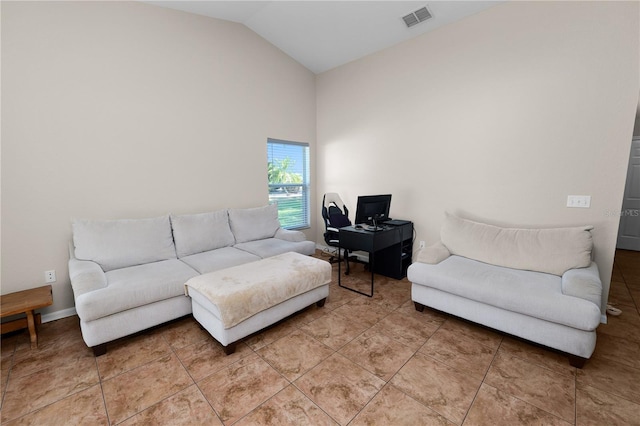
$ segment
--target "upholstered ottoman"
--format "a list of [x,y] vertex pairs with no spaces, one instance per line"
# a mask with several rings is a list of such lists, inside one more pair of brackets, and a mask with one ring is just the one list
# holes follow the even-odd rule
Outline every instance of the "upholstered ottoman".
[[233,353],[237,341],[270,325],[314,303],[321,307],[329,293],[329,284],[331,280],[331,265],[325,261],[293,252],[289,252],[276,256],[194,277],[185,283],[185,293],[191,297],[193,316],[211,335],[223,345],[227,354]]

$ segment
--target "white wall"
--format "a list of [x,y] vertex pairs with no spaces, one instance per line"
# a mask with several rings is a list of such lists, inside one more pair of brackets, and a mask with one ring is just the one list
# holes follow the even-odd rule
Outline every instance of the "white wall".
[[[415,221],[417,239],[432,243],[438,240],[444,210],[499,225],[528,227],[594,224],[595,255],[608,294],[619,217],[608,213],[620,210],[639,88],[639,4],[635,2],[510,2],[320,75],[317,80],[319,194],[337,191],[353,210],[359,194],[393,193],[391,216]],[[591,209],[565,208],[567,195],[592,195]]]
[[56,269],[58,281],[54,285],[54,304],[44,314],[74,307],[67,269],[71,218],[125,218],[208,211],[220,208],[257,206],[267,204],[266,147],[267,137],[308,142],[315,155],[315,78],[312,73],[242,25],[189,14],[136,2],[2,2],[2,255],[1,290],[3,294],[44,284],[44,270]]

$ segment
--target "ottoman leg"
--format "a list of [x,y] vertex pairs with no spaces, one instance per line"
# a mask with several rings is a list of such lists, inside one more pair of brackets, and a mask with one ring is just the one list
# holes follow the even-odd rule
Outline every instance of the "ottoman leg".
[[316,302],[316,306],[320,308],[321,307],[323,307],[326,301],[326,298],[324,298]]
[[426,306],[418,302],[414,301],[414,304],[416,311],[423,312],[425,307]]
[[234,353],[236,348],[236,343],[234,342],[228,345],[223,347],[224,351],[226,355],[230,355]]

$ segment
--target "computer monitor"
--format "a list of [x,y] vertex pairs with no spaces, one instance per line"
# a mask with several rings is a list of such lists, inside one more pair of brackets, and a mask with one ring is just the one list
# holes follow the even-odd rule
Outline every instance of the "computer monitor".
[[376,195],[360,196],[358,197],[355,220],[354,224],[374,224],[374,219],[376,224],[380,223],[389,219],[389,214],[391,199],[391,194],[384,195]]

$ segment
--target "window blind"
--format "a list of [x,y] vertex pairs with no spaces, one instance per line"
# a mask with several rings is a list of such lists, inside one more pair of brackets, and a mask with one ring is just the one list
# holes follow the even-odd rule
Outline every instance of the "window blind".
[[268,182],[269,204],[277,203],[280,223],[283,228],[289,229],[308,228],[310,221],[309,202],[310,198],[309,165],[309,144],[305,143],[279,140],[268,138],[267,146]]

